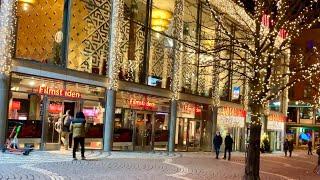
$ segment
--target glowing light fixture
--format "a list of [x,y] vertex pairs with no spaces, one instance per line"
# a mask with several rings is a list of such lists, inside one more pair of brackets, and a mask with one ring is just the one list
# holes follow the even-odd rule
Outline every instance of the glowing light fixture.
[[24,11],[28,11],[31,7],[34,3],[35,5],[36,0],[18,0],[19,4],[23,10]]
[[172,16],[172,12],[166,10],[160,9],[153,9],[152,12],[152,18],[151,25],[153,30],[157,31],[162,32],[168,29],[170,24],[170,21],[173,15]]

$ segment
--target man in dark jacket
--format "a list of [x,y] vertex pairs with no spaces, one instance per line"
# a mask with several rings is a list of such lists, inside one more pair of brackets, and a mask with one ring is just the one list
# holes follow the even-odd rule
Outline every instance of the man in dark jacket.
[[308,155],[313,155],[312,152],[312,142],[310,139],[308,142]]
[[231,138],[230,133],[227,133],[226,137],[225,138],[225,146],[224,159],[226,159],[226,155],[227,151],[229,155],[228,157],[228,160],[230,160],[231,156],[232,149],[233,143],[233,139]]
[[288,139],[285,139],[284,144],[284,149],[285,155],[287,158],[287,152],[289,148],[289,143]]
[[293,142],[291,139],[288,144],[289,156],[290,158],[292,156],[292,152],[294,148],[293,146]]
[[218,159],[220,150],[220,147],[222,143],[222,138],[220,134],[220,132],[217,132],[213,140],[213,142],[216,154],[216,159]]

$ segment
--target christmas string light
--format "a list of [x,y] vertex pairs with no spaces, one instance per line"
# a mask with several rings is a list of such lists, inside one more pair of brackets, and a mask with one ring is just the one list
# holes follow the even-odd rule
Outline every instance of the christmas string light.
[[109,58],[108,79],[109,79],[108,84],[108,89],[113,90],[117,90],[118,88],[118,82],[120,67],[120,54],[118,53],[121,53],[120,48],[120,42],[122,42],[122,36],[121,32],[122,20],[124,18],[123,13],[123,8],[124,4],[123,0],[113,0],[112,3],[111,23],[110,30],[110,37]]
[[13,0],[1,0],[0,15],[0,73],[3,77],[3,75],[8,76],[11,70],[12,62],[12,54],[15,36],[14,35],[14,29],[16,21],[15,16],[16,8],[16,2]]

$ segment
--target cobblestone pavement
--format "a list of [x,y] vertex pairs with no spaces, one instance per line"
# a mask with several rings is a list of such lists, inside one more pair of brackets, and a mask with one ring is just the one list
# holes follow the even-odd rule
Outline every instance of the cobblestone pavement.
[[[157,153],[137,153],[113,152],[110,154],[97,151],[90,151],[86,152],[87,160],[81,160],[73,161],[70,156],[71,152],[67,151],[62,152],[58,151],[54,152],[34,152],[27,156],[23,156],[7,154],[0,154],[0,179],[56,179],[61,180],[66,179],[109,179],[122,180],[120,179],[131,180],[141,179],[160,180],[165,179],[172,180],[181,179],[188,180],[192,179],[199,180],[211,179],[224,180],[241,179],[244,171],[244,154],[240,153],[233,153],[232,161],[227,161],[222,159],[216,160],[211,153],[177,153],[169,156],[167,153],[155,152]],[[295,152],[293,157],[284,157],[282,153],[262,155],[261,160],[261,179],[271,180],[290,179],[300,179],[313,180],[320,179],[320,177],[312,172],[317,160],[317,156],[311,156],[305,155],[305,152]]]

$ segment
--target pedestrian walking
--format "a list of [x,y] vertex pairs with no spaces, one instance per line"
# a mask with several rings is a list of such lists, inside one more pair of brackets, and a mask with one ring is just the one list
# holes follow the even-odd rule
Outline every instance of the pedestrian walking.
[[84,148],[85,142],[85,135],[87,126],[86,123],[85,117],[83,113],[84,112],[78,112],[76,115],[76,117],[72,122],[70,126],[70,131],[72,132],[73,136],[74,145],[73,146],[73,159],[76,160],[77,160],[76,156],[76,152],[80,143],[81,149],[81,157],[84,161],[85,157],[84,155],[85,151],[85,146]]
[[289,142],[287,138],[286,138],[284,142],[284,149],[285,155],[287,158],[287,152],[289,148]]
[[308,155],[313,155],[312,152],[312,142],[310,139],[308,142]]
[[219,157],[220,149],[222,142],[222,138],[220,134],[220,132],[217,132],[213,140],[213,142],[216,154],[216,159],[220,158]]
[[293,141],[291,139],[288,144],[289,156],[290,158],[292,155],[293,149],[294,149],[293,145]]
[[228,160],[232,159],[231,158],[231,155],[233,143],[233,140],[231,136],[230,137],[230,133],[227,133],[226,137],[225,138],[225,146],[224,159],[226,159],[227,151],[228,153]]
[[68,150],[69,144],[70,126],[71,122],[72,121],[70,113],[70,110],[67,110],[65,114],[62,118],[62,125],[61,140],[64,146],[64,149],[67,150]]

